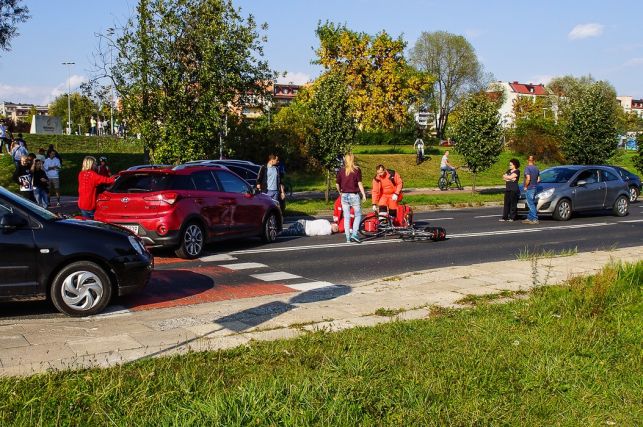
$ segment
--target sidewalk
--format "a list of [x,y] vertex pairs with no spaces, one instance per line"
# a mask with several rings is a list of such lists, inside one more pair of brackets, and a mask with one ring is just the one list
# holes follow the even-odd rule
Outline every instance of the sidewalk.
[[[465,266],[458,266],[422,271],[350,285],[337,284],[295,292],[144,311],[120,312],[79,319],[64,317],[29,319],[0,319],[0,376],[26,375],[53,369],[74,369],[93,366],[110,366],[144,358],[196,351],[226,349],[256,341],[296,337],[320,329],[335,331],[358,326],[369,326],[396,320],[428,318],[432,306],[459,307],[457,302],[465,296],[531,289],[535,281],[540,285],[554,284],[576,275],[593,274],[613,260],[632,262],[643,259],[643,246],[607,251],[583,253],[567,257],[541,259],[535,272],[530,261],[513,260]],[[398,315],[382,317],[384,311]]]

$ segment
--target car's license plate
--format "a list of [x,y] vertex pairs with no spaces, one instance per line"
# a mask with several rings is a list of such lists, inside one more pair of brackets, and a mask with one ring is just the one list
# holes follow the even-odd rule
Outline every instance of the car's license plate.
[[139,227],[140,226],[136,225],[120,224],[121,227],[128,229],[133,232],[133,233],[138,234]]
[[517,207],[521,209],[526,208],[526,204],[524,203],[519,203],[518,202]]

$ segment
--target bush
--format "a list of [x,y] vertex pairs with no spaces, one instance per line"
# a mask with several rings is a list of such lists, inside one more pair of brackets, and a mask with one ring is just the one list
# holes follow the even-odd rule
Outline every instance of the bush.
[[560,133],[558,127],[553,121],[539,117],[527,117],[516,121],[515,127],[510,133],[510,141],[509,145],[512,150],[524,156],[533,155],[538,159],[550,163],[562,163],[564,160],[560,149],[561,139]]
[[404,145],[413,144],[416,137],[415,133],[411,131],[395,132],[371,132],[361,131],[356,134],[356,144],[359,145]]

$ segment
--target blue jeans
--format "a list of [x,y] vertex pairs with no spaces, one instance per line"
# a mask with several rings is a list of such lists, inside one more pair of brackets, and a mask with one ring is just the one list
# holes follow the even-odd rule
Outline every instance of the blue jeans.
[[36,187],[33,191],[36,202],[38,205],[46,209],[49,203],[49,198],[47,190],[40,188]]
[[441,170],[442,172],[445,176],[446,178],[446,174],[449,170],[451,173],[451,180],[454,181],[455,181],[455,168],[450,167],[446,166],[448,167],[442,167]]
[[81,216],[88,219],[94,219],[94,216],[95,210],[82,210],[81,208]]
[[266,194],[272,199],[278,202],[280,202],[280,192],[277,190],[267,190]]
[[535,221],[538,220],[537,212],[537,208],[535,198],[536,189],[535,188],[531,189],[526,189],[526,200],[529,210],[527,218],[529,220]]
[[350,230],[350,209],[352,206],[354,213],[354,218],[353,225],[354,227],[353,234],[357,234],[361,220],[361,199],[359,193],[341,193],[341,202],[344,219],[344,224],[346,239],[349,240],[351,235]]

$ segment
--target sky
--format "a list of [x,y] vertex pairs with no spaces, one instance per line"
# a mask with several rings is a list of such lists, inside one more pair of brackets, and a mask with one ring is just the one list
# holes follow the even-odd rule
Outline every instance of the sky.
[[[384,30],[394,37],[403,36],[409,50],[422,33],[442,30],[465,36],[473,46],[486,71],[492,73],[496,80],[546,84],[552,77],[566,75],[578,76],[591,74],[596,79],[609,81],[619,94],[643,99],[643,35],[639,23],[643,10],[643,0],[566,0],[562,1],[460,0],[440,1],[414,0],[232,0],[235,6],[240,7],[243,15],[252,14],[259,23],[268,23],[265,55],[272,69],[288,74],[279,81],[300,84],[317,77],[322,70],[311,62],[315,57],[314,50],[318,45],[314,30],[320,20],[345,24],[352,30],[374,34]],[[0,52],[0,101],[25,103],[46,104],[67,91],[68,79],[72,92],[91,75],[92,56],[98,45],[96,35],[111,27],[124,25],[135,9],[136,0],[26,0],[32,19],[19,26],[20,35],[13,39],[11,52]],[[76,62],[71,67],[61,62]]]

